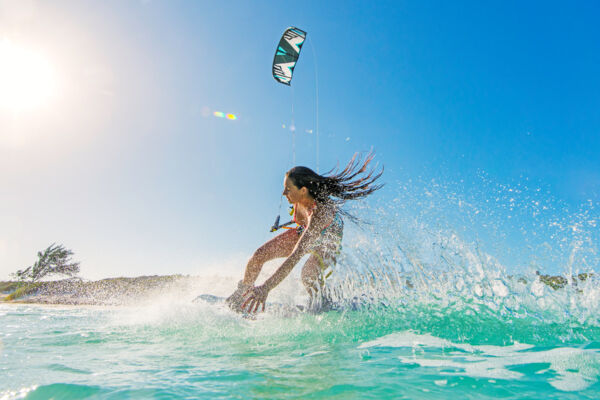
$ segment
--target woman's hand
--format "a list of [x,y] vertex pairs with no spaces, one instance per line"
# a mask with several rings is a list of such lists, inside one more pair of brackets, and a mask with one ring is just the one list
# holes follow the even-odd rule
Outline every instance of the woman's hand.
[[265,309],[265,305],[269,290],[263,285],[259,286],[255,286],[247,290],[243,295],[245,299],[241,307],[243,311],[246,307],[249,313],[253,313],[257,311],[260,305],[262,304],[262,311],[266,310]]

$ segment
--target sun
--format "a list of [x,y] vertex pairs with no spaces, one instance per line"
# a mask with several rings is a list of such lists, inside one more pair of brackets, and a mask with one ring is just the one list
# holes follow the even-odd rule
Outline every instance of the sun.
[[0,109],[18,112],[29,111],[47,105],[55,94],[56,88],[56,80],[54,70],[51,64],[40,54],[15,45],[7,39],[0,40]]

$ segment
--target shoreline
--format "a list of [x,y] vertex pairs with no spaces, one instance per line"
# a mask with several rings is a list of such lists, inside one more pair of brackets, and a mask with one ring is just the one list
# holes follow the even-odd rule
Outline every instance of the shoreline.
[[[199,291],[200,282],[205,278],[199,276],[179,275],[154,275],[150,276],[107,278],[95,281],[85,281],[78,278],[41,282],[33,284],[22,284],[12,281],[0,282],[0,304],[13,304],[22,305],[27,304],[57,306],[90,306],[97,307],[101,306],[112,307],[137,305],[145,301],[175,294],[179,296],[188,295],[192,296]],[[559,276],[543,275],[538,272],[536,278],[550,289],[559,290],[570,284],[565,276]],[[592,277],[593,274],[582,273],[572,277],[572,283],[574,287]],[[529,281],[522,277],[508,276],[525,284]],[[410,280],[406,280],[406,288],[411,288]]]
[[76,278],[19,285],[16,281],[0,282],[0,286],[3,290],[0,294],[0,304],[29,304],[75,306],[120,306],[137,304],[142,300],[161,296],[167,293],[188,293],[197,282],[198,277],[179,275],[155,275],[130,278],[121,277],[117,278],[108,278],[95,281],[86,281]]

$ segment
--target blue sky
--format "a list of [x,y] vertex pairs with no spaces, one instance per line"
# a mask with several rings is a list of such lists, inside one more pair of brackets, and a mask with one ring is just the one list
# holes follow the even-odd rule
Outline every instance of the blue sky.
[[[354,152],[374,149],[385,168],[386,188],[379,193],[378,204],[391,202],[406,179],[435,180],[449,185],[448,194],[475,193],[483,211],[486,198],[497,197],[499,187],[524,187],[557,210],[553,218],[576,219],[569,214],[586,207],[595,219],[595,203],[600,199],[600,49],[599,6],[594,2],[563,3],[553,2],[352,2],[64,1],[48,2],[0,0],[0,39],[43,53],[56,70],[57,96],[38,108],[21,112],[0,109],[0,279],[34,261],[36,252],[57,241],[74,250],[86,277],[177,273],[196,274],[227,259],[242,260],[271,235],[268,230],[277,210],[283,174],[291,165],[291,137],[290,130],[292,95],[290,88],[276,83],[271,76],[271,62],[280,35],[290,25],[309,32],[292,82],[298,164],[316,167],[315,131],[317,90],[321,172],[347,161]],[[473,237],[489,242],[490,232],[477,225],[466,228]],[[237,121],[214,118],[212,110],[237,114]],[[521,213],[519,225],[530,224],[531,213]],[[505,237],[520,229],[500,224]],[[481,176],[496,189],[485,193]],[[590,235],[597,237],[597,227],[590,225]],[[520,241],[516,235],[506,245]]]

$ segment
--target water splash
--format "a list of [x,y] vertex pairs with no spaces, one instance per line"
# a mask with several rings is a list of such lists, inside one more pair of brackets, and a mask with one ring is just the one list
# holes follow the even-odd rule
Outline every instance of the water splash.
[[[600,264],[597,254],[598,234],[596,229],[597,213],[594,203],[588,202],[573,213],[561,203],[541,193],[539,188],[531,189],[525,185],[496,185],[493,189],[490,181],[483,177],[483,189],[458,189],[447,183],[409,181],[399,185],[398,196],[384,205],[364,205],[352,211],[368,220],[368,224],[347,228],[343,251],[334,274],[328,284],[328,296],[342,309],[394,310],[405,316],[407,310],[421,313],[425,309],[456,317],[473,315],[488,323],[492,320],[498,323],[498,330],[511,333],[510,324],[526,321],[526,326],[537,325],[548,327],[554,324],[564,327],[558,337],[563,340],[596,338],[600,324],[600,283],[595,271]],[[508,254],[518,254],[518,260],[507,266],[501,260]],[[542,259],[549,270],[558,271],[555,279],[543,274]],[[519,221],[517,226],[507,226],[506,220]]]

